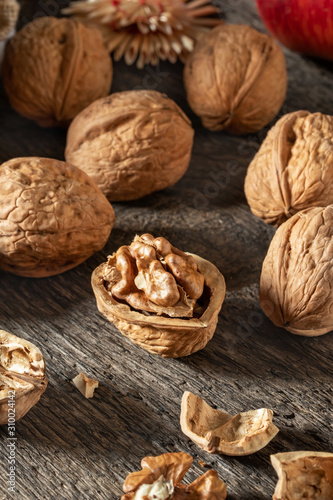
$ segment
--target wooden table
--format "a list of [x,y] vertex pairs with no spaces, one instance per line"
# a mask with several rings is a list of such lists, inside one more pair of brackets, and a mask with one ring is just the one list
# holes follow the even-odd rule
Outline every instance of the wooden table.
[[[298,337],[274,326],[261,311],[258,301],[258,288],[261,266],[274,230],[252,215],[244,197],[243,184],[247,167],[267,131],[241,138],[205,130],[187,105],[182,84],[182,65],[161,64],[159,68],[150,68],[140,71],[121,62],[116,64],[112,91],[140,88],[152,88],[166,93],[177,102],[192,119],[196,132],[192,161],[187,173],[175,187],[131,203],[115,203],[116,223],[106,248],[77,268],[58,276],[41,279],[28,279],[0,273],[0,327],[33,342],[42,349],[47,364],[49,385],[41,400],[16,426],[17,499],[117,499],[121,494],[122,483],[129,472],[139,469],[140,460],[145,456],[184,450],[194,456],[194,463],[187,477],[192,480],[205,471],[199,463],[199,459],[216,469],[227,485],[230,500],[260,500],[272,498],[277,476],[270,464],[270,454],[294,450],[333,451],[332,428],[332,333],[315,339]],[[91,271],[121,245],[129,243],[135,234],[146,232],[166,236],[174,245],[212,261],[226,277],[227,293],[215,335],[204,350],[184,359],[163,359],[149,354],[126,339],[98,312],[90,283]],[[239,458],[209,455],[199,449],[181,432],[179,422],[181,396],[186,389],[194,392],[214,406],[231,413],[264,407],[273,408],[275,415],[274,420],[280,431],[276,438],[263,450],[249,457]],[[63,159],[66,135],[62,129],[43,129],[13,112],[2,89],[0,95],[0,162],[19,156],[46,156]],[[289,74],[288,97],[280,114],[303,108],[333,115],[333,82],[332,65],[307,59],[285,50]],[[223,0],[224,18],[233,23],[247,23],[260,30],[264,29],[251,0]],[[70,381],[80,371],[101,382],[92,400],[85,400]],[[1,432],[0,490],[4,499],[11,498],[7,491],[6,426]],[[21,16],[30,20],[34,11],[47,12],[56,2],[28,0]]]

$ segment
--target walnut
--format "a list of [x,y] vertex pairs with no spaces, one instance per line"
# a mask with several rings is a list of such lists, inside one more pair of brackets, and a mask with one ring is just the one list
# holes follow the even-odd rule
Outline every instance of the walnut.
[[57,274],[72,268],[85,260],[103,247],[108,239],[114,220],[114,214],[111,205],[90,178],[81,170],[56,160],[32,157],[13,159],[1,165],[0,176],[0,268],[18,275],[32,277],[42,277]]
[[332,258],[333,252],[332,244],[333,228],[333,205],[324,208],[320,207],[305,210],[296,214],[279,227],[272,240],[262,267],[260,286],[260,300],[262,309],[275,325],[285,328],[294,334],[306,336],[318,336],[333,330],[333,318],[331,312],[333,308],[333,262]]
[[270,36],[258,32],[248,26],[224,24],[215,28],[199,40],[197,45],[187,59],[184,71],[184,82],[188,101],[191,108],[201,119],[204,126],[212,130],[224,130],[236,134],[244,134],[253,132],[261,129],[275,117],[282,105],[285,98],[287,82],[285,59],[282,51]]
[[331,453],[304,451],[296,451],[271,455],[271,462],[278,475],[279,479],[273,496],[273,500],[301,500],[305,499],[312,500],[332,500],[333,496],[333,454]]
[[240,413],[235,416],[230,415],[222,411],[211,408],[204,400],[190,392],[185,391],[183,395],[181,406],[181,415],[180,420],[182,432],[201,448],[209,453],[224,454],[226,455],[237,456],[249,455],[258,451],[267,445],[275,436],[279,430],[272,422],[273,411],[266,408]]
[[92,104],[78,115],[69,128],[65,155],[68,162],[79,167],[90,175],[110,201],[133,200],[173,185],[181,178],[186,171],[190,162],[194,131],[188,118],[176,104],[165,95],[155,91],[140,90],[115,93]]
[[225,483],[220,479],[215,470],[209,470],[186,487],[181,481],[191,465],[193,460],[189,454],[182,452],[177,453],[166,453],[156,457],[146,457],[141,462],[142,471],[131,473],[126,479],[123,486],[123,490],[126,494],[121,497],[121,500],[172,500],[225,500],[227,495]]
[[0,330],[0,425],[8,424],[23,417],[39,400],[47,386],[47,382],[46,371],[43,357],[41,351],[31,343],[21,338],[19,338],[5,331]]
[[223,277],[213,264],[195,255],[185,253],[175,248],[164,237],[155,238],[148,234],[136,237],[131,245],[122,247],[94,271],[92,277],[92,284],[98,308],[121,332],[135,343],[152,353],[167,357],[177,357],[186,356],[203,348],[213,336],[225,293],[225,283]]
[[99,382],[86,376],[83,372],[80,372],[72,381],[73,383],[85,398],[92,398],[94,394],[94,390],[99,387]]
[[3,82],[12,107],[22,115],[35,121],[42,126],[67,125],[83,109],[92,102],[99,98],[108,94],[111,86],[112,76],[112,63],[109,55],[104,45],[102,36],[98,29],[86,26],[73,19],[58,19],[51,17],[41,17],[26,25],[8,44],[3,65]]
[[314,206],[326,206],[333,203],[333,117],[317,113],[312,114],[306,111],[298,111],[283,116],[270,131],[250,165],[248,169],[245,184],[245,193],[252,212],[266,222],[277,226],[284,222],[297,212]]

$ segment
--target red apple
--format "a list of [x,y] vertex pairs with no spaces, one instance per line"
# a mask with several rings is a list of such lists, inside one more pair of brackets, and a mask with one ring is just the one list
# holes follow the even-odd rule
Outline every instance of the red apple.
[[268,30],[283,44],[292,50],[317,57],[333,60],[333,0],[256,0],[257,5],[261,16]]

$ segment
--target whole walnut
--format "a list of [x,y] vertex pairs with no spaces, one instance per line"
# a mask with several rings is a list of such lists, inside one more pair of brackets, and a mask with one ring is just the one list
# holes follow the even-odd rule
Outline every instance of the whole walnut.
[[282,51],[270,36],[260,33],[248,26],[224,24],[215,28],[201,38],[187,60],[184,71],[184,82],[189,104],[192,109],[201,119],[204,126],[212,130],[225,130],[234,134],[245,134],[260,130],[275,117],[282,105],[286,94],[287,79],[284,55]]
[[79,169],[57,160],[33,157],[12,159],[0,166],[0,268],[18,275],[30,277],[43,277],[60,273],[78,265],[104,246],[110,234],[114,221],[114,212],[109,202],[89,177]]
[[83,109],[92,102],[109,93],[112,79],[112,62],[107,50],[104,45],[102,36],[98,29],[84,25],[76,20],[68,19],[58,19],[51,17],[41,17],[28,24],[11,40],[6,49],[2,74],[4,86],[12,106],[17,111],[24,116],[36,121],[40,126],[68,125],[73,118]]
[[189,120],[176,103],[165,95],[155,91],[141,90],[115,93],[93,103],[79,114],[72,123],[68,131],[66,151],[65,155],[68,162],[80,168],[90,175],[110,201],[133,200],[173,185],[181,178],[186,171],[190,162],[194,131]]
[[311,336],[318,336],[333,330],[333,205],[326,207],[318,207],[299,212],[279,227],[270,244],[267,255],[263,264],[260,283],[260,302],[263,310],[276,326],[283,327],[296,335]]
[[215,331],[219,314],[225,295],[225,282],[222,275],[213,264],[193,254],[185,253],[174,247],[163,237],[154,238],[150,233],[135,237],[130,246],[122,246],[107,261],[96,268],[92,275],[92,284],[99,311],[120,330],[122,334],[129,338],[136,344],[154,354],[175,358],[189,355],[203,348],[212,337]]
[[299,211],[316,206],[326,206],[333,203],[333,117],[319,113],[312,114],[307,111],[298,111],[283,116],[269,132],[249,167],[245,182],[245,193],[252,212],[267,223],[278,226]]

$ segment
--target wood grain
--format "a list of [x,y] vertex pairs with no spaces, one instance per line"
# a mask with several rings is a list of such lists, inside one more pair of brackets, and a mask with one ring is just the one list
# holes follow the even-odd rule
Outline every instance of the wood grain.
[[[112,91],[140,88],[152,88],[166,93],[177,102],[192,119],[196,132],[192,161],[188,172],[176,186],[138,201],[114,204],[117,220],[106,248],[75,269],[58,276],[42,279],[27,279],[0,273],[0,327],[37,344],[43,351],[48,368],[49,386],[41,400],[16,426],[17,446],[17,492],[12,496],[7,492],[6,427],[1,428],[0,490],[3,499],[85,499],[106,500],[119,498],[123,481],[128,473],[139,468],[140,461],[144,456],[185,450],[194,456],[194,464],[187,477],[189,481],[205,471],[197,461],[202,460],[216,469],[227,485],[230,500],[264,500],[272,497],[277,478],[268,458],[271,453],[295,450],[333,451],[332,428],[332,333],[316,338],[301,338],[274,327],[261,311],[258,301],[258,287],[261,265],[274,231],[251,214],[244,197],[243,186],[246,168],[268,130],[242,138],[206,131],[188,108],[182,83],[182,65],[163,63],[157,68],[147,68],[140,71],[121,62],[116,64]],[[205,349],[187,358],[175,360],[161,359],[144,351],[122,336],[97,310],[90,282],[91,271],[121,245],[129,243],[135,234],[144,232],[165,236],[180,249],[195,253],[214,263],[226,277],[227,293],[215,335]],[[208,403],[232,413],[263,407],[273,408],[275,415],[274,422],[282,430],[267,448],[252,456],[241,458],[211,456],[199,449],[180,432],[179,417],[181,396],[185,389],[204,397]],[[63,159],[66,131],[59,129],[42,129],[12,111],[1,87],[0,94],[0,162],[14,157],[36,155]],[[289,75],[288,97],[280,114],[298,109],[333,113],[332,66],[285,51]],[[224,18],[233,23],[247,23],[260,30],[264,29],[257,15],[254,2],[249,0],[223,0]],[[22,25],[37,12],[56,14],[57,5],[64,5],[66,1],[31,0],[23,2]],[[85,400],[70,381],[80,370],[101,382],[92,400]]]

